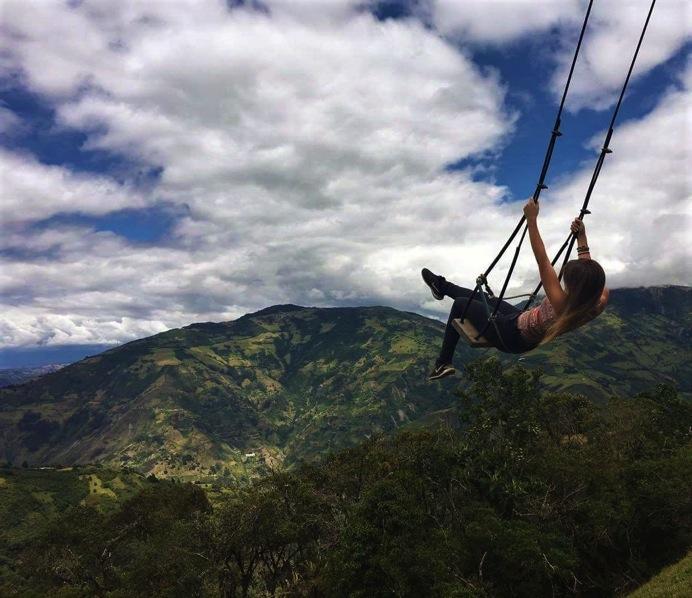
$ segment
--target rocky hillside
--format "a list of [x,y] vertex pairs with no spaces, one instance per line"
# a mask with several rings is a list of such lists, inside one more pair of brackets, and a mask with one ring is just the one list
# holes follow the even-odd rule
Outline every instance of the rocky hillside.
[[[0,389],[0,460],[33,465],[101,463],[112,467],[130,466],[143,473],[230,481],[356,443],[376,432],[388,431],[450,406],[456,399],[453,380],[428,385],[424,379],[439,346],[443,325],[438,321],[384,307],[317,309],[289,305],[270,308],[226,323],[201,323],[132,342],[72,365],[24,385]],[[684,396],[690,396],[692,379],[690,362],[691,313],[689,288],[614,290],[609,310],[589,326],[527,356],[502,356],[506,360],[544,368],[546,385],[556,389],[581,391],[597,400],[612,393],[631,394],[662,382],[676,382]],[[461,346],[457,354],[458,365],[492,352],[473,350]]]

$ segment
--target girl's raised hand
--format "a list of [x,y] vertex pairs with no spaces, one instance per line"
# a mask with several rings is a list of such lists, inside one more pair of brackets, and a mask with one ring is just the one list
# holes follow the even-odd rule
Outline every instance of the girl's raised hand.
[[570,227],[572,233],[577,236],[585,233],[585,226],[582,220],[575,218]]
[[531,221],[536,220],[539,212],[539,204],[530,197],[523,209],[524,214],[527,220]]

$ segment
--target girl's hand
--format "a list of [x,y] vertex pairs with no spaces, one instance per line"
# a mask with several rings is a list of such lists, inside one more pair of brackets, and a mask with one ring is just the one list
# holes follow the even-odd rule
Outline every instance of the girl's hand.
[[576,236],[585,234],[585,226],[582,220],[575,218],[570,227],[571,232]]
[[530,198],[525,205],[523,209],[524,215],[528,221],[536,221],[539,211],[539,203]]
[[533,201],[530,197],[524,206],[524,216],[526,216],[526,219],[530,221],[535,221],[538,216],[538,211],[539,209],[537,201]]

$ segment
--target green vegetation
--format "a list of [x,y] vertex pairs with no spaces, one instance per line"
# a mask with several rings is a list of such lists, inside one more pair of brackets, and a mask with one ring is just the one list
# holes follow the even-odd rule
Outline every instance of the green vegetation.
[[692,424],[692,406],[667,385],[630,398],[613,398],[599,405],[580,395],[542,391],[540,375],[516,366],[506,370],[497,359],[469,365],[464,388],[444,415],[453,426],[440,424],[403,430],[392,436],[381,436],[289,471],[278,471],[245,485],[229,487],[210,503],[199,486],[159,480],[108,512],[80,504],[36,528],[36,534],[15,545],[11,573],[3,578],[0,594],[11,596],[336,596],[612,596],[624,594],[688,552],[692,538],[692,444],[689,431]]
[[692,551],[687,556],[677,563],[666,568],[659,574],[646,584],[630,595],[630,598],[659,598],[682,597],[689,596],[692,592]]
[[[328,452],[353,446],[378,433],[391,432],[450,408],[454,403],[449,381],[428,385],[425,377],[440,345],[442,323],[419,316],[382,307],[318,309],[289,306],[277,306],[227,323],[194,325],[132,342],[20,386],[0,390],[0,460],[28,466],[100,463],[109,468],[129,467],[146,474],[213,485],[231,485],[264,475],[270,470],[316,459]],[[673,287],[660,289],[627,289],[614,291],[608,311],[585,328],[527,356],[499,355],[504,364],[521,363],[544,371],[542,382],[548,389],[585,394],[602,402],[612,395],[631,396],[662,382],[676,384],[681,397],[692,398],[692,381],[690,288]],[[457,352],[457,364],[468,363],[480,354],[462,345]]]
[[142,475],[129,471],[112,471],[97,467],[48,468],[36,469],[0,466],[0,576],[9,575],[11,556],[18,547],[28,542],[37,529],[47,524],[69,509],[81,505],[107,514],[116,510],[122,502],[133,496],[150,483]]
[[444,407],[448,399],[425,383],[426,369],[435,352],[441,324],[422,317],[387,308],[313,309],[285,306],[271,309],[225,324],[200,324],[137,341],[83,361],[27,385],[0,390],[0,426],[8,432],[0,444],[0,457],[17,464],[25,460],[31,465],[59,463],[82,464],[98,461],[110,467],[131,467],[148,474],[227,485],[266,473],[268,469],[360,442],[375,431],[390,430],[420,413]]
[[585,327],[525,356],[522,363],[528,367],[542,367],[545,372],[544,382],[553,389],[574,392],[582,392],[593,398],[605,399],[612,394],[630,395],[664,381],[676,383],[681,396],[692,400],[692,292],[688,286],[644,289],[620,289],[612,292],[610,305],[604,313]]

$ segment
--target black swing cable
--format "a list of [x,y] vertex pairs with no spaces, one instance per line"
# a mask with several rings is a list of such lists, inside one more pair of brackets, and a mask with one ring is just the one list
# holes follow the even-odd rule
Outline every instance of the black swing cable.
[[[561,116],[582,42],[594,0],[589,0],[589,2],[584,19],[559,107],[537,184],[532,197],[534,202],[538,201],[541,191],[547,188],[545,180],[552,157],[556,141],[562,134],[560,130]],[[525,216],[522,216],[509,238],[484,273],[478,276],[474,290],[468,299],[460,319],[464,321],[467,312],[478,291],[482,292],[481,287],[485,287],[485,293],[492,299],[493,293],[489,286],[487,278],[518,233],[525,221]],[[518,247],[515,253],[509,273],[502,288],[500,295],[497,299],[494,310],[488,320],[488,325],[494,317],[506,290],[507,285],[518,256],[526,231],[525,227]],[[476,338],[480,337],[487,328],[487,324],[482,332]]]
[[[621,105],[641,46],[653,11],[656,0],[652,0],[650,8],[637,45],[624,83],[617,103],[612,116],[602,149],[599,155],[578,219],[583,221],[584,215],[591,213],[588,209],[589,202],[594,188],[601,171],[606,155],[613,152],[609,147],[610,140],[613,134],[614,126]],[[559,272],[558,279],[562,280],[565,268],[577,237],[576,235],[571,232],[551,262],[554,267],[566,247],[567,249],[565,256]],[[523,309],[526,310],[535,299],[542,286],[542,282],[540,282],[535,289],[527,301]]]
[[[606,155],[613,152],[608,146],[612,137],[615,122],[621,106],[640,49],[655,5],[656,0],[652,0],[651,4],[621,91],[618,101],[612,115],[607,134],[593,173],[578,219],[582,220],[585,215],[589,213],[588,206],[593,190],[602,168]],[[519,252],[528,228],[525,226],[513,260],[504,283],[501,294],[498,298],[495,308],[484,328],[479,334],[477,338],[481,337],[494,319],[505,290],[514,269]],[[564,274],[564,270],[577,236],[570,232],[568,237],[552,261],[553,266],[557,263],[563,251],[567,249],[559,274],[558,279],[561,280]],[[542,281],[540,282],[523,307],[524,311],[530,306],[542,286]]]

